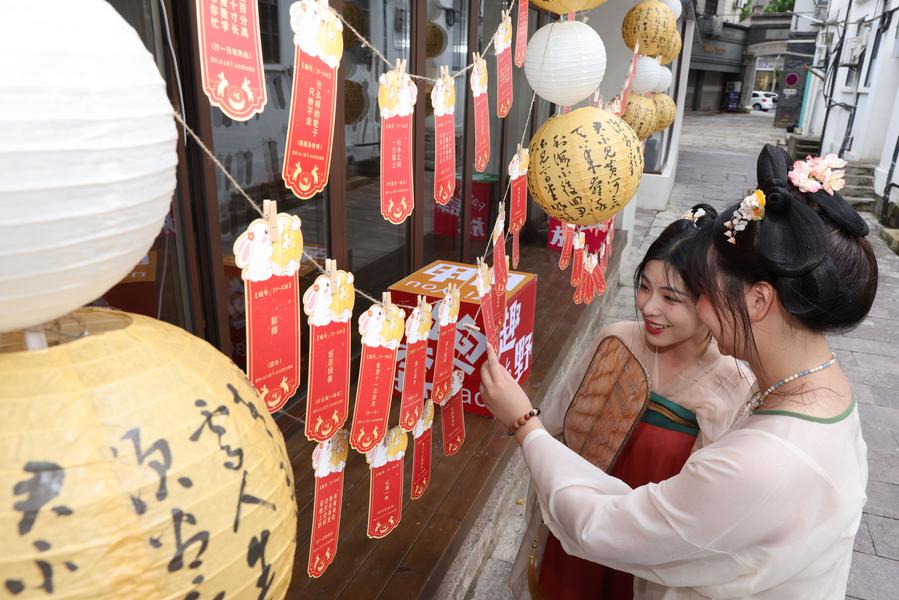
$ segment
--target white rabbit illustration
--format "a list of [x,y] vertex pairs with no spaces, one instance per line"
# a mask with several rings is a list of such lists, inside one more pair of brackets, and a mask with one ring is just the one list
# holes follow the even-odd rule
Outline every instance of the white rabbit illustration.
[[386,319],[386,314],[382,307],[378,305],[373,305],[359,318],[359,330],[362,337],[362,343],[370,347],[377,347],[383,345],[383,337],[382,333]]
[[330,278],[324,274],[318,276],[313,284],[306,291],[303,296],[304,311],[308,317],[309,325],[322,326],[330,324],[332,315],[331,311],[332,293]]
[[460,392],[463,386],[464,380],[464,371],[460,370],[455,370],[452,375],[451,394],[453,397]]
[[366,459],[371,469],[383,467],[386,463],[388,458],[388,437],[385,436],[385,438],[366,454]]
[[328,476],[331,472],[332,441],[330,439],[319,443],[316,447],[313,453],[312,459],[315,476],[321,478]]
[[269,279],[273,274],[271,259],[273,252],[272,240],[269,234],[267,224],[261,220],[255,220],[246,231],[240,235],[235,242],[233,248],[235,259],[235,264],[242,269],[242,277],[249,281],[263,281]]

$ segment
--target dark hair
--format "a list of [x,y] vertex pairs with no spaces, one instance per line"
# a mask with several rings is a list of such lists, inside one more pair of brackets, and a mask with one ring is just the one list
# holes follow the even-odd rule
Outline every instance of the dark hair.
[[736,233],[735,244],[730,244],[725,234],[739,203],[729,208],[709,227],[701,229],[693,244],[688,275],[690,287],[707,294],[720,317],[730,317],[734,325],[734,331],[749,356],[755,350],[744,298],[745,287],[759,281],[769,282],[774,287],[785,310],[807,329],[819,332],[843,331],[858,325],[867,315],[876,294],[878,270],[875,256],[865,236],[868,232],[867,224],[837,192],[832,196],[823,191],[813,194],[802,193],[790,183],[787,176],[792,163],[785,151],[772,145],[766,145],[759,155],[757,167],[758,186],[766,195],[765,214],[762,221],[749,221],[745,229]]
[[669,224],[650,246],[634,272],[634,289],[639,289],[641,279],[648,262],[658,260],[665,263],[666,272],[675,272],[681,277],[694,297],[698,296],[698,291],[692,287],[686,274],[689,268],[690,255],[688,242],[703,228],[707,228],[718,216],[717,211],[708,204],[703,203],[694,205],[688,213],[695,215],[699,211],[700,216],[694,220],[681,218]]

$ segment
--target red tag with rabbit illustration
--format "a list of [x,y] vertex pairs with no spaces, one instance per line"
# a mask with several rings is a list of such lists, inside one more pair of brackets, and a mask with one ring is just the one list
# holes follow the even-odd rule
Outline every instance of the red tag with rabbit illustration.
[[464,413],[462,397],[462,391],[464,379],[464,371],[458,370],[453,373],[452,393],[449,399],[441,409],[442,441],[445,455],[450,456],[458,453],[465,439],[465,432]]
[[475,169],[479,172],[483,172],[486,168],[490,155],[490,131],[488,93],[487,92],[489,79],[485,60],[476,53],[474,53],[472,73],[469,80],[473,98],[475,127]]
[[489,344],[495,349],[499,349],[498,340],[498,330],[496,326],[495,311],[495,301],[493,295],[493,277],[492,270],[488,268],[485,263],[478,259],[478,273],[476,281],[476,285],[480,301],[482,322],[484,327],[483,332]]
[[518,7],[517,26],[515,42],[515,65],[520,68],[524,66],[526,56],[528,28],[528,18],[529,0],[519,0]]
[[452,197],[456,186],[455,155],[455,104],[456,100],[454,79],[449,75],[448,67],[441,66],[441,75],[433,87],[430,98],[434,112],[435,127],[434,180],[434,200],[441,205],[447,205]]
[[423,414],[412,430],[414,443],[411,495],[412,500],[420,498],[428,487],[430,481],[431,467],[432,427],[434,416],[434,401],[428,400],[424,405]]
[[579,232],[574,236],[573,243],[573,264],[570,282],[573,287],[577,287],[581,281],[583,272],[585,248],[585,236],[584,232]]
[[319,275],[303,296],[304,309],[310,328],[309,375],[305,428],[305,434],[308,439],[320,442],[328,440],[346,421],[348,414],[350,372],[350,321],[355,300],[354,279],[353,274],[337,269],[335,261],[328,259],[326,263],[326,274]]
[[453,369],[455,354],[456,328],[461,304],[460,289],[452,284],[446,291],[438,310],[438,338],[433,369],[431,398],[438,404],[445,402],[451,394]]
[[[263,399],[270,413],[280,410],[300,385],[300,318],[299,287],[297,272],[302,259],[303,243],[300,217],[282,213],[273,216],[270,223],[263,219],[255,219],[232,245],[236,264],[240,269],[244,283],[247,342],[247,371],[248,377]],[[273,227],[277,227],[277,232],[269,231]]]
[[495,325],[498,331],[502,329],[505,321],[506,301],[506,295],[508,280],[508,262],[505,247],[505,238],[504,234],[505,218],[504,204],[500,204],[497,218],[492,232],[493,242],[493,266],[492,270],[494,279],[492,290],[494,297],[494,309]]
[[315,485],[312,523],[307,572],[310,577],[317,578],[323,575],[336,556],[338,544],[343,492],[344,472],[349,449],[348,442],[349,433],[340,428],[330,439],[319,443],[313,452],[312,459]]
[[417,97],[417,87],[405,70],[406,60],[399,60],[396,69],[382,73],[379,79],[378,99],[381,118],[380,187],[381,213],[386,220],[394,224],[400,224],[411,214],[414,207],[412,150],[412,131],[413,113]]
[[510,213],[509,230],[512,235],[512,269],[518,268],[520,254],[519,241],[519,235],[526,221],[527,215],[527,173],[529,157],[529,152],[527,148],[523,148],[519,145],[517,150],[508,166],[508,173],[510,180],[511,193],[510,202]]
[[594,273],[597,271],[598,259],[596,255],[592,253],[585,253],[583,256],[583,264],[582,275],[574,295],[574,300],[576,304],[590,304],[595,297],[596,293]]
[[293,85],[282,173],[285,184],[299,199],[309,199],[324,189],[328,182],[331,161],[336,102],[337,74],[343,50],[343,25],[326,0],[299,0],[290,6],[290,23],[294,34],[295,52]]
[[359,317],[359,331],[362,337],[362,350],[350,442],[355,450],[365,453],[375,447],[384,436],[387,429],[396,365],[396,354],[404,332],[404,311],[386,299],[383,304],[373,305]]
[[401,520],[402,512],[403,470],[404,458],[408,442],[408,434],[399,427],[394,427],[365,455],[370,468],[370,493],[367,534],[369,538],[383,538],[396,528]]
[[229,118],[239,121],[245,121],[262,112],[267,100],[262,56],[257,3],[253,2],[230,3],[226,6],[217,0],[197,0],[196,4],[201,77],[204,92],[212,105],[220,108]]
[[512,43],[512,28],[511,17],[508,11],[503,11],[500,24],[494,35],[494,51],[496,60],[497,82],[497,116],[504,119],[508,114],[513,102],[512,67],[511,47]]
[[425,301],[423,297],[418,296],[418,304],[412,311],[405,324],[406,344],[406,351],[401,404],[399,420],[402,428],[407,431],[411,431],[415,427],[421,416],[424,402],[426,370],[427,349],[429,336],[432,324],[431,305]]
[[569,265],[571,258],[574,238],[576,234],[576,226],[572,224],[563,223],[563,240],[561,254],[559,262],[560,269],[564,271]]

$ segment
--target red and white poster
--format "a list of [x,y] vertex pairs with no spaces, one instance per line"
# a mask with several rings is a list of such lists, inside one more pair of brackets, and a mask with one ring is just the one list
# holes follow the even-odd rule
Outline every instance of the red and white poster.
[[413,119],[414,106],[417,100],[417,86],[405,71],[406,60],[399,60],[396,69],[383,73],[379,78],[378,99],[381,117],[380,186],[381,214],[388,221],[394,224],[400,224],[411,214],[414,207],[412,147]]
[[508,280],[508,263],[505,248],[505,237],[504,233],[505,221],[505,215],[504,204],[500,203],[497,218],[495,222],[492,234],[493,242],[493,285],[495,325],[497,330],[501,330],[504,324],[506,309],[506,296]]
[[244,0],[228,2],[221,0],[196,0],[201,74],[204,92],[213,106],[217,106],[230,118],[239,121],[246,121],[256,114],[262,112],[267,100],[261,46],[257,2]]
[[234,242],[233,249],[236,266],[240,268],[244,286],[247,345],[247,375],[272,413],[280,409],[296,391],[300,384],[300,314],[298,269],[302,260],[303,244],[300,217],[282,213],[271,219],[278,231],[271,232],[269,223],[263,219],[256,219]]
[[322,191],[328,182],[331,161],[336,102],[337,72],[343,51],[342,24],[333,10],[318,0],[299,0],[290,6],[291,25],[296,43],[293,85],[286,143],[282,171],[282,176],[286,186],[300,199],[307,199]]
[[512,235],[512,269],[518,268],[520,255],[519,235],[527,219],[527,173],[529,158],[529,152],[527,148],[523,148],[519,145],[516,153],[508,165],[508,174],[510,178],[511,193],[510,202],[510,213],[509,230]]
[[423,412],[413,429],[413,468],[412,473],[411,496],[413,500],[421,498],[430,483],[431,465],[432,427],[434,416],[434,403],[429,399],[424,405]]
[[455,359],[456,328],[461,304],[459,287],[449,284],[444,297],[440,303],[438,311],[438,339],[435,354],[431,398],[440,405],[451,395],[452,385],[453,366]]
[[359,331],[362,338],[362,349],[350,441],[351,446],[360,453],[367,453],[380,442],[387,430],[396,365],[397,350],[402,339],[405,327],[404,312],[400,307],[389,302],[373,305],[359,317]]
[[524,66],[526,57],[528,26],[528,12],[529,4],[528,0],[519,0],[518,7],[518,12],[517,27],[515,43],[515,65],[520,68]]
[[464,377],[464,371],[458,370],[453,373],[452,393],[448,401],[442,406],[441,413],[442,438],[444,454],[450,456],[458,453],[465,439],[465,426],[462,394]]
[[560,269],[564,271],[569,265],[571,258],[574,238],[576,235],[576,226],[573,224],[563,223],[561,227],[563,236],[561,254],[559,262]]
[[408,434],[399,427],[394,427],[365,455],[370,468],[370,493],[367,534],[369,538],[383,538],[396,528],[401,520],[402,510],[404,458],[408,442]]
[[326,441],[345,423],[348,416],[350,374],[350,322],[355,299],[354,280],[352,273],[336,269],[334,261],[328,260],[326,264],[326,274],[319,275],[303,296],[304,311],[307,316],[310,327],[309,374],[305,428],[305,434],[308,439],[320,442]]
[[573,248],[572,269],[570,282],[573,287],[577,287],[581,281],[584,269],[585,241],[585,236],[584,232],[578,232],[573,239]]
[[401,427],[406,431],[412,431],[421,417],[424,403],[428,340],[433,320],[431,305],[419,295],[417,305],[412,311],[405,325],[406,345],[400,413],[399,419]]
[[512,28],[511,17],[508,11],[502,11],[502,16],[500,24],[494,36],[494,51],[496,59],[497,81],[497,116],[504,119],[508,114],[513,102],[512,67],[511,47],[512,43]]
[[456,100],[454,79],[449,75],[448,67],[442,65],[441,74],[431,92],[431,102],[434,110],[435,132],[434,200],[443,207],[448,204],[452,198],[456,187],[455,154],[455,104]]
[[492,269],[489,269],[485,263],[478,259],[478,272],[476,285],[481,307],[481,314],[483,326],[483,332],[486,338],[487,343],[491,345],[494,349],[498,349],[498,329],[496,325],[495,307],[493,295],[493,276]]
[[490,155],[490,131],[488,97],[488,75],[486,61],[479,54],[473,53],[473,66],[470,78],[470,86],[473,98],[475,126],[475,169],[479,172],[483,172],[486,168]]
[[307,571],[310,577],[317,578],[323,575],[336,556],[338,544],[343,492],[344,472],[349,449],[348,442],[349,434],[345,429],[338,429],[330,439],[319,443],[313,452],[312,459],[315,485],[311,534]]

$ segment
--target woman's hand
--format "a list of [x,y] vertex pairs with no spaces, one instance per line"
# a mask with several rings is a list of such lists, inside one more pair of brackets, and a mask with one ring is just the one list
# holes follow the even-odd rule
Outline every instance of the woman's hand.
[[501,365],[493,348],[488,343],[487,358],[481,368],[481,377],[480,394],[487,407],[502,424],[509,429],[521,417],[532,409],[531,402],[523,390],[508,371]]

